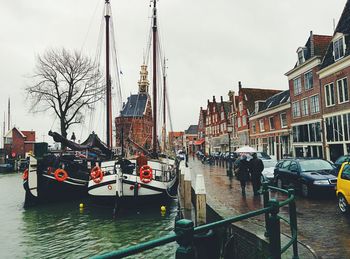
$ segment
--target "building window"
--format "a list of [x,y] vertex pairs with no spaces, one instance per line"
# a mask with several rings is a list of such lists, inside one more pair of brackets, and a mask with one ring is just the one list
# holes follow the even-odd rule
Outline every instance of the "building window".
[[327,85],[325,85],[326,107],[335,105],[334,89],[334,85],[335,84],[331,83]]
[[301,78],[299,77],[293,80],[294,90],[294,95],[297,95],[301,93]]
[[308,106],[308,99],[306,98],[304,99],[302,99],[301,102],[301,112],[303,116],[305,116],[309,115]]
[[349,100],[349,95],[347,83],[347,78],[343,78],[343,79],[337,81],[338,98],[338,102],[341,103],[348,102]]
[[256,133],[256,125],[254,121],[252,124],[252,133]]
[[243,126],[246,126],[247,124],[247,117],[244,115],[243,114],[242,121]]
[[293,118],[294,117],[300,117],[300,104],[297,100],[297,102],[294,102],[292,105]]
[[286,128],[288,126],[287,123],[287,117],[286,113],[281,113],[280,116],[281,124],[281,128]]
[[241,118],[239,117],[237,121],[238,125],[238,127],[241,127]]
[[342,37],[337,40],[333,42],[333,50],[334,60],[336,61],[343,57],[344,55],[344,37]]
[[242,112],[243,110],[243,102],[241,102],[243,101],[239,102],[239,112]]
[[224,120],[225,116],[224,118],[224,112],[222,110],[221,115],[221,120]]
[[320,112],[319,101],[319,95],[314,95],[316,96],[311,96],[310,99],[310,110],[311,114],[314,114]]
[[262,119],[259,120],[260,132],[264,132],[265,131],[264,126],[264,120]]
[[305,85],[305,90],[309,90],[313,88],[313,75],[312,71],[308,71],[310,72],[305,73],[304,78],[304,83],[305,81],[304,87]]
[[274,130],[275,128],[274,121],[274,117],[269,117],[269,122],[270,130]]
[[303,64],[305,60],[304,55],[304,49],[300,48],[297,53],[298,55],[298,63],[299,65]]

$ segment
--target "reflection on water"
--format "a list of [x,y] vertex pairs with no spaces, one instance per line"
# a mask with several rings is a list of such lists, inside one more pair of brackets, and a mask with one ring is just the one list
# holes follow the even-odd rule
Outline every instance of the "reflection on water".
[[[87,204],[83,210],[79,209],[79,202],[52,204],[27,209],[23,209],[24,192],[21,185],[22,180],[18,174],[0,175],[0,216],[2,220],[2,230],[0,234],[0,257],[7,258],[55,258],[59,257],[70,258],[81,258],[112,251],[124,247],[153,239],[171,233],[173,229],[176,212],[176,203],[174,202],[167,206],[167,212],[163,217],[159,208],[144,208],[140,210],[134,209],[122,210],[115,219],[111,208],[98,207]],[[153,258],[157,257],[164,258],[173,257],[176,249],[176,243],[144,253],[142,258]]]

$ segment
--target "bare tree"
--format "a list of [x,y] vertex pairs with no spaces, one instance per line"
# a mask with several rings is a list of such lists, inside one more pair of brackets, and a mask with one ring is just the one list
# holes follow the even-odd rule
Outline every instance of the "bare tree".
[[28,100],[32,102],[31,109],[32,112],[43,112],[51,110],[56,114],[60,122],[61,135],[66,138],[68,129],[71,125],[83,122],[84,116],[82,111],[85,109],[92,109],[94,103],[103,98],[105,92],[105,88],[102,84],[102,76],[97,67],[89,58],[83,56],[78,52],[71,53],[63,48],[58,50],[50,49],[43,54],[38,56],[36,66],[32,76],[33,82],[24,89],[29,96]]

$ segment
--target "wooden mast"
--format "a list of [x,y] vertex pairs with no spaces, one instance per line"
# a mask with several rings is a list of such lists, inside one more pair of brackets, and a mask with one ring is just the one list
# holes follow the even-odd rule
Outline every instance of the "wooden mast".
[[157,18],[156,1],[158,0],[153,0],[154,7],[153,8],[153,24],[152,28],[153,34],[153,123],[152,150],[153,156],[157,157],[157,61],[156,63],[157,57]]
[[166,145],[166,60],[164,57],[163,80],[163,121],[162,138],[162,152],[165,153]]
[[105,11],[106,33],[106,103],[107,107],[106,114],[107,119],[106,122],[107,123],[106,127],[107,133],[106,131],[106,136],[107,146],[112,149],[112,117],[111,96],[111,83],[110,76],[109,51],[109,31],[110,9],[110,5],[109,0],[105,0]]

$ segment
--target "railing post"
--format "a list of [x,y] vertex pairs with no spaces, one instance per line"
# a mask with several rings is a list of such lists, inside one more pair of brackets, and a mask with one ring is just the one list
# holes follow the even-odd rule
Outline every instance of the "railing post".
[[[289,204],[290,225],[292,236],[292,238],[295,234],[295,240],[293,243],[293,259],[299,259],[298,252],[297,232],[297,221],[296,208],[295,197]],[[295,190],[293,189],[288,189],[288,196],[290,197],[293,195],[295,195]]]
[[206,192],[205,183],[203,175],[197,175],[196,177],[195,186],[196,206],[195,210],[196,218],[196,226],[206,224],[207,217],[206,216]]
[[[262,188],[263,196],[263,204],[264,208],[268,207],[269,196],[268,183],[269,182],[264,181],[263,184]],[[266,212],[265,215],[265,234],[264,232],[265,237],[268,237],[268,226],[269,216],[269,212]]]
[[192,221],[185,219],[184,219],[177,221],[175,224],[175,232],[177,236],[176,242],[180,245],[179,246],[176,251],[176,259],[193,259],[195,258],[193,246],[194,225]]
[[191,173],[189,168],[185,168],[184,173],[185,171],[184,178],[184,208],[187,210],[191,210],[192,206],[191,199],[192,194],[191,189]]
[[269,218],[269,225],[268,223],[269,231],[268,229],[269,237],[269,244],[271,256],[274,259],[281,259],[281,247],[280,226],[280,220],[278,215],[279,211],[279,202],[275,199],[270,199],[268,203],[269,206],[272,206],[272,209],[271,214]]

